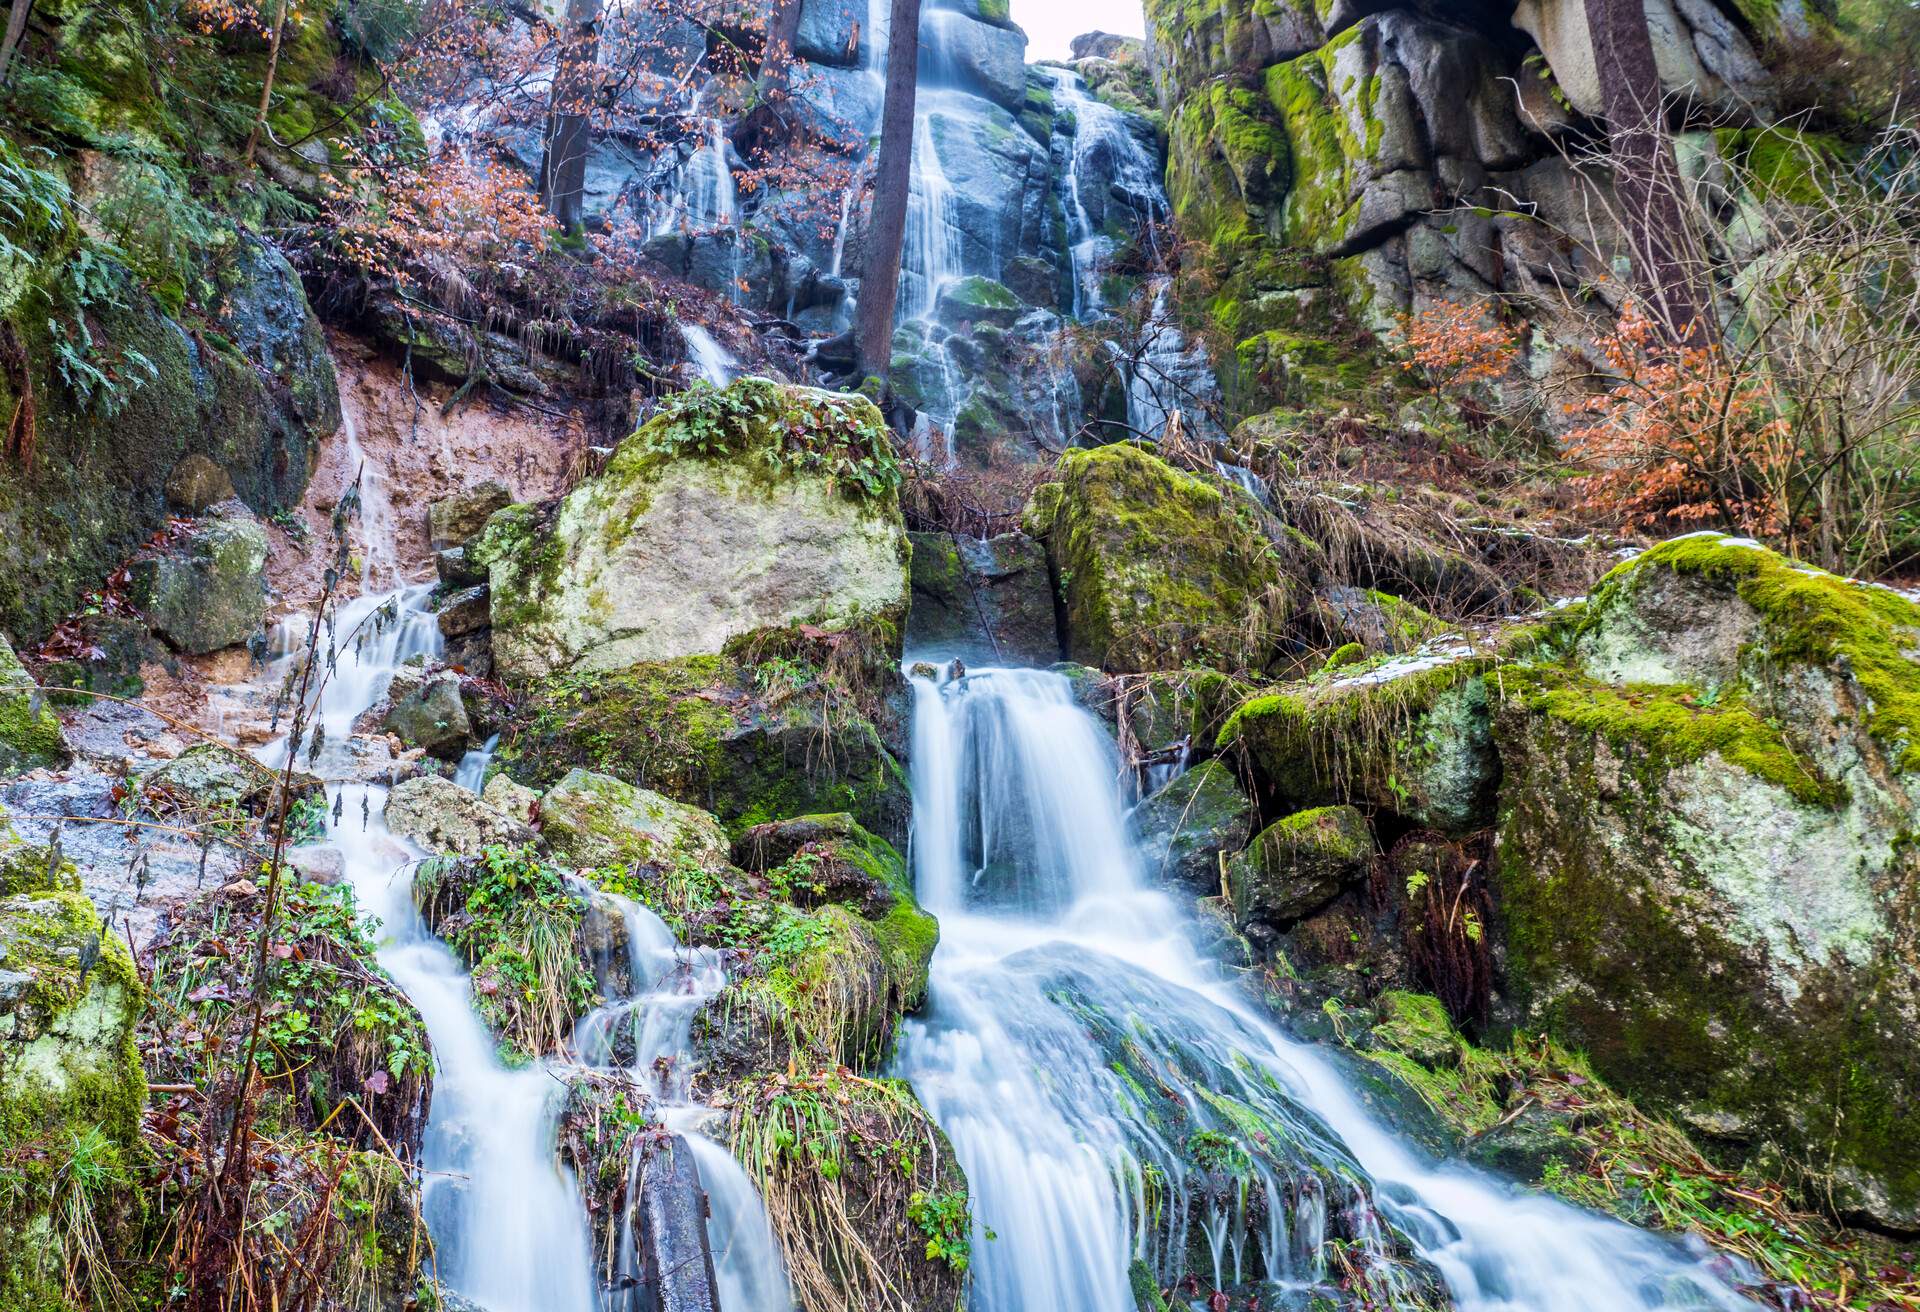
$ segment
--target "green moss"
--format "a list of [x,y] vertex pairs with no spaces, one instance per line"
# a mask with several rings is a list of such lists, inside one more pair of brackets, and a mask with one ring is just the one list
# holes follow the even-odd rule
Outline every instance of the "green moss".
[[[1846,672],[1866,695],[1865,724],[1901,771],[1920,771],[1920,663],[1912,655],[1920,641],[1920,606],[1886,588],[1847,580],[1722,536],[1707,534],[1673,539],[1616,568],[1593,593],[1588,614],[1603,611],[1610,593],[1639,570],[1662,568],[1727,584],[1762,617],[1763,643],[1747,655],[1756,662],[1775,668],[1809,665]],[[1800,772],[1763,750],[1772,762],[1769,777],[1780,783]]]
[[1067,454],[1059,464],[1059,493],[1036,494],[1025,517],[1029,530],[1045,538],[1065,604],[1069,657],[1120,672],[1168,669],[1195,662],[1223,669],[1260,668],[1289,605],[1285,583],[1265,539],[1250,522],[1240,499],[1227,497],[1212,483],[1180,471],[1130,442]]
[[1549,669],[1520,667],[1503,670],[1496,681],[1502,696],[1604,741],[1641,767],[1658,773],[1714,755],[1790,792],[1796,799],[1813,805],[1837,806],[1845,800],[1844,787],[1821,776],[1811,764],[1792,750],[1779,729],[1732,695],[1710,704],[1696,690],[1680,685],[1607,685]]
[[1783,125],[1764,128],[1721,128],[1714,131],[1714,141],[1722,156],[1733,164],[1742,180],[1760,200],[1776,200],[1795,205],[1815,205],[1837,188],[1856,185],[1846,169],[1850,149],[1839,139],[1822,134],[1797,131]]

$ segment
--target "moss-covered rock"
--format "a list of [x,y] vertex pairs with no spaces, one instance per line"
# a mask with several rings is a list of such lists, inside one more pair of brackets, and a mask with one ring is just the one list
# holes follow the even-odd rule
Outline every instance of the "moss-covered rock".
[[1238,502],[1207,481],[1174,468],[1134,443],[1069,452],[1060,462],[1055,481],[1037,490],[1026,514],[1027,531],[1045,540],[1063,600],[1069,658],[1115,671],[1165,670],[1195,661],[1226,669],[1261,668],[1288,609],[1288,587],[1268,546]]
[[653,862],[672,864],[686,861],[703,870],[725,865],[728,849],[726,838],[712,815],[609,776],[575,768],[539,799],[540,832],[556,857],[579,867],[603,867]]
[[1365,818],[1351,805],[1313,808],[1283,818],[1259,832],[1245,852],[1229,862],[1226,878],[1238,922],[1280,928],[1328,903],[1346,887],[1364,878],[1373,856],[1373,837]]
[[201,654],[246,641],[260,631],[266,610],[265,568],[270,546],[265,530],[243,513],[208,518],[132,563],[131,594],[155,631],[175,648],[188,654]]
[[504,734],[497,759],[525,781],[546,785],[577,766],[618,777],[715,814],[731,829],[798,815],[845,811],[887,838],[904,841],[908,803],[907,780],[879,726],[898,723],[891,706],[899,673],[890,664],[858,664],[847,678],[838,669],[849,647],[747,643],[730,654],[642,664],[618,672],[558,675],[532,684]]
[[1140,836],[1141,867],[1150,877],[1182,886],[1194,892],[1209,895],[1218,893],[1225,879],[1221,856],[1236,853],[1247,844],[1254,825],[1254,807],[1225,763],[1212,759],[1186,771],[1144,801],[1133,811],[1133,823]]
[[734,848],[781,902],[745,963],[747,973],[702,1009],[694,1025],[696,1053],[709,1083],[724,1083],[754,1071],[785,1067],[878,1069],[887,1059],[900,1018],[923,1003],[939,926],[915,901],[904,861],[893,847],[844,815],[828,815],[757,827],[743,835]]
[[466,752],[473,732],[462,695],[461,677],[453,670],[441,670],[423,678],[411,679],[390,694],[390,703],[381,727],[398,736],[404,745],[423,749],[430,755],[445,760],[457,760]]
[[1289,807],[1359,802],[1448,833],[1479,829],[1491,820],[1500,764],[1491,741],[1486,673],[1494,660],[1459,648],[1414,655],[1380,665],[1330,671],[1330,678],[1245,701],[1220,730],[1218,748],[1241,750],[1259,785]]
[[1920,1107],[1920,1051],[1907,1020],[1920,1006],[1909,962],[1920,913],[1914,795],[1920,608],[1891,592],[1795,565],[1748,543],[1702,534],[1667,543],[1618,569],[1541,649],[1564,663],[1502,671],[1495,685],[1497,743],[1505,770],[1494,881],[1513,996],[1529,1019],[1588,1052],[1597,1070],[1636,1098],[1747,1156],[1781,1160],[1840,1211],[1902,1228],[1920,1221],[1920,1159],[1901,1127]]
[[64,1288],[70,1251],[65,1211],[75,1203],[96,1209],[104,1226],[131,1188],[129,1173],[139,1148],[139,1123],[148,1090],[133,1036],[145,995],[126,945],[101,923],[90,902],[76,891],[21,893],[0,900],[0,1138],[7,1146],[8,1189],[0,1193],[0,1308],[65,1308]]
[[604,470],[540,515],[509,507],[491,519],[478,547],[489,567],[494,659],[502,678],[524,682],[564,671],[602,671],[720,651],[731,640],[767,626],[886,629],[895,648],[907,608],[909,549],[897,501],[898,470],[884,422],[866,400],[747,378],[721,393],[701,388],[681,396],[620,445]]
[[0,635],[0,778],[36,768],[64,766],[71,758],[58,717],[36,686],[32,676],[19,661],[4,635]]

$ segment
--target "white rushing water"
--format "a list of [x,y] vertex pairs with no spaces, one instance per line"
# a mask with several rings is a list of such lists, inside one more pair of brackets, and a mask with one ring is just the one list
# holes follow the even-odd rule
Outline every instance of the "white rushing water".
[[[973,1312],[1121,1312],[1134,1306],[1128,1270],[1139,1261],[1161,1282],[1203,1253],[1217,1287],[1262,1282],[1280,1308],[1301,1306],[1329,1277],[1329,1240],[1340,1238],[1392,1287],[1394,1232],[1441,1275],[1456,1307],[1467,1312],[1648,1312],[1652,1309],[1750,1309],[1709,1260],[1675,1243],[1463,1169],[1430,1164],[1369,1116],[1319,1049],[1287,1039],[1202,965],[1174,903],[1144,886],[1124,825],[1116,758],[1101,727],[1074,703],[1064,677],[1036,671],[977,670],[958,680],[914,679],[914,855],[921,898],[942,920],[928,1015],[907,1027],[897,1064],[953,1141],[971,1182],[975,1224]],[[1121,1045],[1162,1082],[1155,1096],[1179,1100],[1190,1124],[1244,1139],[1250,1123],[1274,1128],[1286,1151],[1251,1167],[1272,1204],[1259,1213],[1244,1186],[1236,1196],[1211,1196],[1113,1058]]]
[[[412,659],[438,656],[442,642],[426,584],[342,603],[331,631],[323,630],[318,651],[335,655],[315,703],[324,738],[311,767],[330,780],[328,842],[340,851],[362,915],[380,921],[378,959],[423,1015],[437,1067],[423,1154],[423,1211],[435,1241],[437,1274],[444,1286],[491,1312],[608,1312],[641,1295],[598,1290],[584,1206],[574,1181],[556,1157],[556,1126],[569,1066],[565,1056],[514,1069],[501,1061],[495,1038],[476,1014],[465,966],[422,923],[412,903],[412,877],[423,851],[386,829],[386,788],[353,780],[366,772],[358,758],[368,745],[351,734],[352,722],[382,698],[395,673]],[[657,916],[626,900],[607,898],[624,919],[633,997],[612,1000],[583,1021],[576,1045],[589,1063],[614,1065],[614,1032],[628,1026],[635,1037],[628,1072],[657,1100],[655,1113],[688,1136],[713,1216],[709,1224],[721,1305],[731,1312],[787,1312],[790,1300],[775,1241],[752,1183],[726,1150],[696,1132],[707,1113],[687,1099],[689,1029],[695,1009],[725,983],[716,953],[681,949]],[[296,622],[279,630],[276,682],[303,659],[308,629]],[[474,791],[483,783],[493,741],[463,758],[455,780]],[[284,739],[261,750],[269,763],[285,759]]]
[[739,369],[739,362],[705,327],[682,319],[677,326],[700,378],[717,387],[724,387],[732,382]]

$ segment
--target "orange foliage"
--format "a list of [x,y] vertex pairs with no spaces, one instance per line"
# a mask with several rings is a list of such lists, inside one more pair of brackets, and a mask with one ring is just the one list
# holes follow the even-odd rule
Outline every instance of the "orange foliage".
[[1720,346],[1673,346],[1639,307],[1629,303],[1614,329],[1598,342],[1614,385],[1568,408],[1568,413],[1588,416],[1590,421],[1565,435],[1568,454],[1594,468],[1580,480],[1586,504],[1633,526],[1690,526],[1713,522],[1757,536],[1776,536],[1785,530],[1779,492],[1798,463],[1790,429],[1769,386],[1758,375],[1734,370]]
[[1462,303],[1439,302],[1416,316],[1405,317],[1401,324],[1411,355],[1402,367],[1423,371],[1436,392],[1464,392],[1502,377],[1510,369],[1518,348],[1519,331],[1490,314],[1488,302]]
[[[1606,381],[1603,389],[1565,408],[1582,421],[1563,436],[1566,454],[1589,470],[1577,480],[1585,508],[1631,527],[1694,527],[1714,523],[1757,536],[1777,536],[1785,531],[1782,489],[1793,479],[1801,458],[1775,395],[1759,373],[1736,369],[1720,346],[1673,346],[1646,312],[1629,302],[1613,329],[1597,339]],[[1519,330],[1501,323],[1485,303],[1439,304],[1402,322],[1410,354],[1403,367],[1423,371],[1434,390],[1471,402],[1475,390],[1506,375],[1518,350]]]
[[448,262],[464,270],[510,276],[519,264],[544,252],[555,234],[554,222],[520,171],[491,163],[474,163],[456,153],[442,153],[423,169],[358,157],[331,200],[328,213],[344,258],[367,273],[404,284],[413,280],[421,265]]

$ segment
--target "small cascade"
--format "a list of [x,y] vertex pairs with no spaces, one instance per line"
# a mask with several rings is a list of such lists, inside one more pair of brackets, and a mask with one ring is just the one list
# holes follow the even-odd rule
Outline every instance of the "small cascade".
[[[384,764],[359,759],[366,746],[352,735],[352,723],[379,701],[402,666],[439,656],[443,643],[426,584],[341,602],[314,642],[323,663],[310,701],[321,747],[306,763],[330,780],[327,843],[340,851],[362,915],[379,928],[378,959],[422,1015],[434,1052],[437,1073],[423,1151],[423,1214],[435,1239],[437,1273],[446,1288],[490,1312],[611,1312],[637,1306],[639,1294],[615,1291],[607,1303],[596,1285],[586,1211],[576,1183],[556,1157],[557,1125],[573,1064],[565,1054],[516,1069],[501,1062],[495,1037],[474,1010],[470,979],[460,959],[424,926],[412,903],[413,874],[424,853],[385,827],[386,787],[362,780]],[[698,1134],[713,1113],[689,1100],[689,1032],[695,1010],[726,984],[717,952],[681,949],[659,917],[631,902],[594,893],[623,919],[629,996],[610,1001],[582,1021],[575,1043],[585,1062],[624,1069],[647,1090],[664,1121],[691,1145],[708,1204],[720,1306],[740,1312],[787,1312],[791,1305],[777,1245],[751,1182],[723,1147]],[[307,622],[289,621],[275,631],[272,676],[277,686],[299,672],[314,634]],[[463,757],[455,781],[477,791],[497,745],[497,738]],[[262,761],[278,765],[288,750],[285,738],[261,748]]]
[[1215,470],[1223,479],[1239,488],[1261,506],[1271,508],[1271,491],[1265,480],[1246,467],[1217,459],[1213,462]]
[[697,234],[733,226],[738,216],[739,198],[729,159],[730,148],[724,120],[712,116],[702,121],[699,143],[673,171],[666,185],[656,194],[650,207],[650,236],[656,237],[678,232]]
[[[651,1110],[693,1150],[698,1181],[707,1193],[711,1215],[708,1230],[721,1309],[744,1309],[748,1312],[787,1312],[791,1297],[770,1222],[749,1178],[727,1150],[701,1132],[717,1113],[691,1100],[691,1029],[696,1012],[727,985],[726,973],[717,949],[681,947],[664,921],[639,903],[610,894],[596,892],[594,897],[618,914],[625,934],[629,995],[609,1001],[581,1021],[574,1043],[583,1063],[621,1072],[651,1099]],[[633,1212],[640,1204],[637,1157],[629,1182],[621,1252],[622,1270],[635,1274],[640,1268],[634,1248]]]
[[[963,275],[964,249],[955,214],[953,191],[939,157],[934,126],[939,109],[923,102],[916,115],[912,156],[911,187],[902,258],[902,278],[897,311],[899,320],[929,321],[934,316],[941,290]],[[921,101],[933,99],[938,92],[922,91]]]
[[[927,1017],[907,1026],[896,1065],[950,1137],[970,1180],[975,1221],[973,1312],[1110,1312],[1135,1305],[1131,1275],[1164,1283],[1187,1270],[1270,1306],[1434,1306],[1442,1297],[1461,1312],[1641,1312],[1672,1309],[1754,1312],[1709,1260],[1680,1244],[1536,1195],[1518,1194],[1474,1170],[1429,1164],[1377,1125],[1320,1050],[1285,1037],[1200,964],[1181,910],[1144,884],[1124,828],[1115,756],[1096,720],[1076,704],[1064,675],[988,668],[954,678],[913,677],[914,858],[921,900],[942,919]],[[1334,1285],[1361,1279],[1365,1297]]]
[[1146,337],[1128,372],[1128,424],[1140,433],[1157,439],[1165,433],[1174,414],[1181,415],[1186,435],[1205,441],[1224,441],[1225,435],[1209,417],[1209,410],[1218,398],[1217,383],[1203,344],[1189,343],[1175,322],[1171,302],[1171,279],[1163,275],[1153,279],[1151,311],[1142,330]]
[[486,773],[498,744],[499,734],[493,734],[479,747],[466,752],[457,766],[454,781],[461,786],[477,794],[482,791],[486,781]]
[[[1059,189],[1069,226],[1068,245],[1074,284],[1073,316],[1083,320],[1106,308],[1102,287],[1103,266],[1119,245],[1114,234],[1138,231],[1150,244],[1157,239],[1155,228],[1167,211],[1155,155],[1137,138],[1120,112],[1088,93],[1079,75],[1070,69],[1047,66],[1039,70],[1053,82],[1056,106],[1072,114],[1074,128]],[[1123,216],[1112,214],[1118,196],[1127,211]]]
[[739,361],[705,327],[683,319],[676,325],[701,378],[716,387],[725,387],[734,380],[739,368]]

